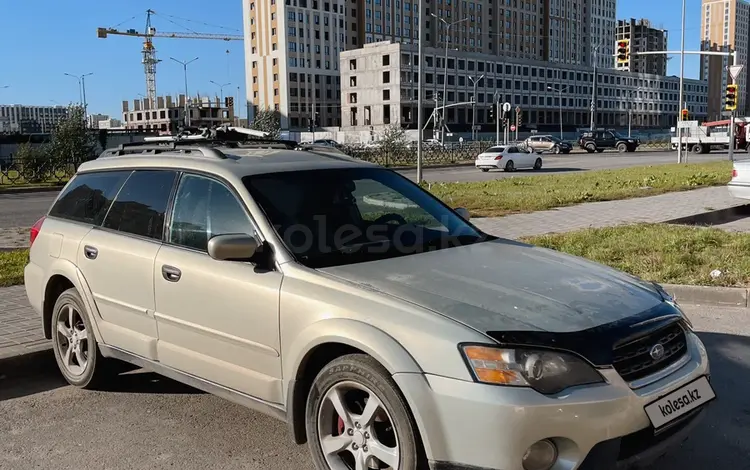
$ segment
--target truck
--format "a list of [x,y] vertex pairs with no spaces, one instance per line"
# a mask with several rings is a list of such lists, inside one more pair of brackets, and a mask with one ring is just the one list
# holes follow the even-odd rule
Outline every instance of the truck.
[[[729,129],[730,119],[707,122],[691,121],[682,121],[677,124],[682,130],[681,142],[684,149],[697,154],[705,154],[716,148],[729,149],[730,141]],[[750,142],[750,118],[735,118],[735,137],[734,148],[747,150]],[[675,151],[680,143],[676,133],[676,128],[672,127],[671,147]]]

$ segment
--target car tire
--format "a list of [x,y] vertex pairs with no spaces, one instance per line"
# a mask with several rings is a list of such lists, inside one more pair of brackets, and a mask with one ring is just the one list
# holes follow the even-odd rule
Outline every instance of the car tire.
[[624,143],[620,143],[619,145],[618,143],[617,149],[619,153],[624,153],[628,151],[628,146]]
[[703,144],[696,144],[691,149],[694,154],[700,154],[704,153],[704,149],[702,145]]
[[553,153],[557,155],[559,155],[561,152],[561,150],[559,146],[555,145],[553,148]]
[[487,168],[482,168],[481,171],[484,172],[489,172],[489,169]]
[[510,160],[506,163],[504,170],[504,171],[508,172],[512,172],[515,171],[514,161]]
[[589,153],[593,153],[597,150],[595,145],[594,144],[590,144],[585,147],[587,152]]
[[73,386],[90,389],[96,388],[107,375],[107,360],[101,355],[94,332],[91,318],[79,293],[74,287],[63,292],[58,298],[53,308],[50,327],[54,355],[59,368],[66,381]]
[[[371,357],[363,354],[351,354],[339,358],[326,365],[314,380],[307,400],[305,425],[314,467],[321,470],[333,468],[368,468],[367,463],[361,461],[361,467],[356,465],[356,459],[375,459],[398,470],[415,470],[423,466],[424,456],[417,428],[407,403],[387,370]],[[373,416],[365,422],[360,421],[365,414]],[[377,401],[374,406],[368,407],[374,397]]]
[[533,169],[536,170],[541,170],[542,168],[543,162],[541,158],[537,158],[534,164]]

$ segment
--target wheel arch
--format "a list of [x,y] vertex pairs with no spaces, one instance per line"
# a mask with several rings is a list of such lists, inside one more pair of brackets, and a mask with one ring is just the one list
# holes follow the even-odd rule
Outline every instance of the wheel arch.
[[338,319],[339,320],[326,320],[312,324],[299,335],[285,354],[290,359],[284,361],[283,371],[284,377],[288,377],[286,388],[286,404],[287,422],[294,440],[298,444],[303,444],[308,441],[305,429],[305,408],[309,391],[315,378],[325,365],[337,358],[348,354],[359,353],[366,354],[372,357],[392,375],[398,373],[423,373],[421,369],[414,358],[394,338],[377,328],[359,321]]
[[77,267],[69,261],[62,259],[57,259],[48,271],[48,275],[43,292],[42,309],[44,335],[47,339],[51,339],[51,320],[53,309],[58,297],[66,290],[70,288],[75,288],[81,297],[89,313],[95,336],[98,342],[101,342],[101,335],[98,328],[98,322],[99,314],[90,289],[83,275]]

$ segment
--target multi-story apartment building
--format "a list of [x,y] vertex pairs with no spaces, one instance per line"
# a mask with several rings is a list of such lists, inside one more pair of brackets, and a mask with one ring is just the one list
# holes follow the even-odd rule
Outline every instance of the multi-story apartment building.
[[[668,33],[665,29],[654,28],[647,19],[637,20],[633,18],[627,20],[618,20],[615,40],[629,39],[631,52],[666,51],[668,42]],[[631,55],[629,63],[623,64],[616,64],[616,69],[620,70],[661,75],[667,75],[667,55]]]
[[321,126],[336,126],[340,124],[340,94],[339,53],[347,47],[359,47],[357,37],[349,28],[357,24],[361,10],[345,0],[243,0],[247,95],[250,106],[250,120],[258,108],[268,108],[280,111],[282,129],[306,127],[315,114]]
[[[436,98],[443,88],[443,77],[447,76],[447,104],[466,103],[446,110],[446,124],[456,132],[467,131],[472,121],[479,125],[490,123],[488,111],[496,99],[521,109],[523,125],[533,128],[559,125],[562,106],[562,121],[568,129],[589,127],[593,72],[593,67],[519,59],[501,58],[486,54],[449,51],[447,75],[437,60],[444,52],[437,48],[424,48],[422,104],[425,118],[431,115],[436,106]],[[342,91],[342,130],[377,133],[390,124],[398,124],[404,127],[415,128],[417,119],[417,50],[415,46],[385,41],[341,53]],[[664,129],[675,125],[679,112],[679,77],[603,69],[598,69],[596,127],[623,127],[628,125],[628,115],[632,113],[633,126]],[[685,83],[685,96],[691,116],[701,120],[707,113],[707,85],[704,81],[687,79]],[[478,81],[475,99],[472,77]]]
[[[729,52],[736,51],[735,63],[746,65],[748,58],[748,49],[750,41],[750,4],[745,0],[703,0],[701,15],[701,50],[708,50]],[[727,67],[731,65],[729,57],[715,56],[701,56],[701,79],[708,81],[710,89],[708,100],[709,117],[714,118],[720,117],[724,104],[724,91],[729,79]],[[740,88],[738,103],[738,112],[743,115],[748,113],[748,74],[746,70],[737,78]]]
[[17,105],[0,105],[0,132],[7,133],[50,133],[60,121],[68,115],[68,108],[64,106],[35,106]]
[[305,129],[316,114],[321,127],[339,126],[341,122],[341,100],[340,53],[372,43],[388,40],[408,45],[418,43],[420,19],[423,27],[423,42],[426,46],[526,60],[552,61],[563,64],[590,64],[596,45],[599,66],[612,68],[613,64],[616,0],[518,0],[498,2],[490,0],[432,0],[423,2],[424,10],[420,16],[418,0],[243,0],[247,91],[250,119],[257,109],[270,108],[280,111],[282,129]]
[[[122,112],[124,128],[131,129],[170,132],[174,132],[185,125],[185,95],[181,94],[175,99],[171,96],[159,96],[152,107],[148,99],[135,99],[132,104],[127,101],[122,101]],[[196,127],[210,127],[234,122],[233,110],[224,106],[219,97],[198,97],[189,99],[190,125]]]
[[590,48],[588,53],[594,55],[598,67],[603,68],[614,68],[615,61],[614,56],[614,40],[616,25],[616,18],[617,4],[616,0],[586,0],[586,21],[588,28],[588,33],[584,32],[589,39]]

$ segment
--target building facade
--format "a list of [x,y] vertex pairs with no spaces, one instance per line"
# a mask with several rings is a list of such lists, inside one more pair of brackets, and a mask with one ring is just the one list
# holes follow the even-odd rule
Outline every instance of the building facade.
[[[701,49],[708,51],[736,52],[736,64],[747,64],[748,52],[750,45],[750,4],[745,0],[702,0],[701,23]],[[724,95],[725,87],[729,82],[728,67],[731,63],[729,57],[715,56],[702,56],[700,79],[708,81],[710,88],[708,100],[709,115],[711,119],[720,118],[724,105]],[[738,95],[738,113],[745,116],[748,112],[748,74],[746,70],[739,75],[737,83],[741,86]]]
[[[623,39],[629,39],[631,53],[653,51],[667,51],[668,34],[666,30],[652,27],[648,19],[637,20],[632,18],[628,20],[618,20],[616,35],[616,41]],[[616,70],[662,75],[667,75],[667,55],[631,55],[628,64],[616,64]]]
[[[175,132],[185,126],[185,95],[180,94],[175,99],[171,96],[159,96],[152,107],[148,99],[137,99],[132,102],[122,101],[122,121],[125,129],[145,131]],[[189,99],[190,125],[196,127],[210,127],[234,122],[234,117],[232,109],[225,107],[219,98],[199,97]]]
[[423,27],[422,41],[425,46],[494,56],[523,60],[550,61],[561,64],[588,65],[596,56],[600,67],[613,68],[616,0],[518,0],[498,2],[490,0],[432,0],[423,3],[424,11],[418,12],[419,0],[243,0],[246,67],[246,85],[250,120],[258,109],[269,108],[280,112],[282,129],[306,129],[314,117],[322,128],[341,126],[341,86],[340,53],[368,44],[389,41],[410,45],[418,45],[420,20]]
[[64,106],[33,106],[17,105],[0,105],[0,133],[22,133],[26,134],[35,133],[48,133],[52,131],[58,123],[68,115],[68,108]]
[[[589,127],[593,72],[591,67],[518,59],[502,59],[491,55],[449,51],[447,78],[445,70],[437,65],[437,59],[444,52],[436,48],[424,48],[423,93],[421,100],[426,120],[439,103],[445,82],[447,105],[463,104],[446,109],[446,122],[452,131],[463,132],[470,128],[473,121],[479,126],[492,124],[488,111],[496,99],[520,109],[524,128],[542,128],[559,125],[562,107],[562,123],[570,130]],[[407,128],[416,128],[418,95],[417,90],[418,75],[416,63],[417,49],[411,45],[383,41],[341,54],[342,87],[342,130],[380,132],[386,125],[397,124]],[[596,127],[626,127],[631,114],[633,127],[664,129],[675,125],[679,114],[679,78],[598,68]],[[692,119],[704,119],[707,113],[707,83],[697,80],[685,80],[685,96]],[[476,76],[477,83],[475,99],[473,80]]]

